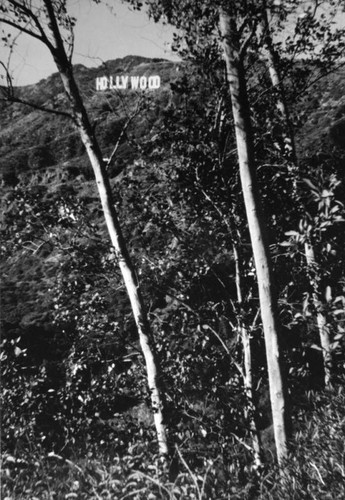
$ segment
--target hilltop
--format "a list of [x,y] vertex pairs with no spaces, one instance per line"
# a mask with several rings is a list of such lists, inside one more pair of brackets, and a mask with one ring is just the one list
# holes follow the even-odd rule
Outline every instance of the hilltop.
[[[159,129],[163,111],[173,103],[178,104],[178,96],[172,90],[172,84],[190,71],[185,63],[178,63],[160,59],[151,59],[138,56],[128,56],[123,58],[107,61],[96,68],[88,68],[80,64],[74,67],[75,75],[102,149],[106,157],[110,154],[129,116],[133,113],[143,95],[150,102],[139,120],[137,117],[134,135],[135,139],[145,142],[148,136],[153,136]],[[76,176],[80,173],[87,176],[91,175],[81,141],[70,120],[64,117],[47,113],[19,103],[10,103],[0,100],[1,117],[0,142],[0,177],[7,183],[13,184],[18,175],[50,169],[63,167]],[[317,81],[303,99],[298,101],[293,111],[297,117],[298,128],[297,133],[298,152],[301,156],[312,155],[316,144],[323,143],[323,149],[329,149],[334,143],[342,148],[344,132],[345,100],[345,70],[341,69],[336,73]],[[66,109],[66,100],[58,72],[36,84],[15,88],[14,92],[20,98],[35,105],[62,111]],[[112,75],[144,76],[160,75],[161,87],[153,91],[114,90],[96,91],[95,84],[97,77]],[[136,154],[124,135],[117,153],[116,165],[112,167],[115,174],[124,162],[133,162]]]
[[[124,58],[108,61],[96,68],[88,68],[79,64],[74,67],[75,75],[105,157],[110,154],[126,122],[143,98],[151,104],[144,117],[136,121],[135,139],[142,138],[153,133],[158,124],[162,109],[168,106],[172,98],[170,85],[179,75],[180,64],[160,59],[152,59],[136,56],[128,56]],[[1,100],[0,105],[2,118],[0,136],[0,175],[6,182],[13,183],[20,174],[32,172],[36,173],[49,168],[59,168],[63,166],[76,175],[80,173],[88,175],[87,159],[80,140],[70,120],[64,117],[49,113],[18,103],[7,103]],[[15,94],[20,98],[37,106],[63,111],[66,109],[66,100],[58,72],[36,84],[14,89]],[[110,90],[97,92],[95,86],[96,78],[105,75],[122,75],[139,76],[160,75],[161,87],[153,91],[122,91]],[[133,162],[135,155],[133,149],[123,140],[117,155],[117,166],[125,159]]]

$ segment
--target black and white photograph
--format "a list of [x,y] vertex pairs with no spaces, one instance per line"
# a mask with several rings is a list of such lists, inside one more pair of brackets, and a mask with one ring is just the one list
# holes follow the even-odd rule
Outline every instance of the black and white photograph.
[[341,0],[0,0],[0,226],[1,500],[343,500],[345,496],[345,3]]

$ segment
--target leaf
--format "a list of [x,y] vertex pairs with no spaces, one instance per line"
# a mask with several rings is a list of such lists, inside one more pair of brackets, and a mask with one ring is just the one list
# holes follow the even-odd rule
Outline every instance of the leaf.
[[63,460],[63,457],[59,455],[58,455],[54,452],[49,452],[48,455],[49,458],[57,458]]
[[328,303],[331,302],[332,298],[332,290],[330,286],[327,286],[326,289],[325,294],[325,298]]
[[19,347],[15,347],[14,352],[14,353],[16,357],[21,356],[19,355],[23,352],[22,351]]
[[306,178],[301,179],[310,187],[313,191],[318,192],[318,188],[308,179]]
[[322,192],[321,196],[324,198],[333,197],[334,195],[335,194],[331,191],[324,189]]
[[331,222],[329,221],[325,221],[321,223],[319,227],[321,228],[319,229],[325,228],[331,225]]
[[333,311],[333,313],[334,315],[343,314],[345,313],[345,310],[343,309],[337,309]]

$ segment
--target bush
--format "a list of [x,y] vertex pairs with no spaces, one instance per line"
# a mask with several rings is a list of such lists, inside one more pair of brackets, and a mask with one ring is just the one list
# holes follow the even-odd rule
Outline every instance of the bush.
[[277,499],[275,498],[302,500],[309,499],[332,500],[343,499],[345,494],[345,397],[344,386],[332,391],[323,393],[308,393],[308,407],[300,410],[297,419],[299,427],[295,437],[291,452],[291,457],[286,462],[282,477],[277,470],[265,478],[262,487],[262,499]]
[[65,458],[52,452],[48,453],[33,442],[11,454],[3,453],[3,499],[65,499],[69,498],[88,499],[123,499],[127,498],[142,499],[197,500],[218,499],[245,500],[306,499],[339,500],[344,498],[345,472],[344,468],[345,446],[344,442],[345,420],[345,394],[342,386],[327,393],[309,393],[308,405],[295,416],[298,427],[292,447],[291,456],[286,462],[282,472],[273,468],[262,471],[261,475],[251,468],[251,463],[241,444],[234,442],[230,444],[231,452],[226,460],[220,454],[212,459],[206,454],[197,461],[186,457],[176,450],[174,459],[168,467],[163,467],[160,458],[156,455],[147,433],[143,433],[141,440],[127,446],[122,455],[103,453],[99,444],[94,443],[95,454]]

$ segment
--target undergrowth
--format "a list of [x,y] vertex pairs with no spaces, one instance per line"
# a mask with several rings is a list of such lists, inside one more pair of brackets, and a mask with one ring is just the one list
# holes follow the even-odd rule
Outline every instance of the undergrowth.
[[294,420],[295,430],[289,458],[281,470],[271,464],[259,473],[252,468],[249,457],[245,455],[241,443],[235,441],[231,453],[221,454],[212,458],[206,454],[197,460],[176,448],[174,458],[168,467],[164,467],[159,457],[154,455],[144,443],[133,445],[121,456],[100,453],[89,457],[75,455],[68,458],[53,452],[47,452],[32,442],[11,454],[4,451],[2,459],[2,500],[118,499],[151,500],[157,499],[174,500],[190,499],[203,500],[211,499],[252,500],[290,499],[299,500],[339,500],[345,498],[345,394],[342,386],[330,392],[308,394],[306,404],[295,413]]

